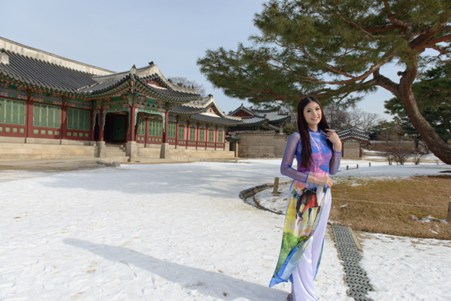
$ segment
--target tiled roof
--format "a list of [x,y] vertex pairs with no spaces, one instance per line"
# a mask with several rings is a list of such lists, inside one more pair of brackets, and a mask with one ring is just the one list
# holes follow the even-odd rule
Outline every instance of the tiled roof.
[[238,114],[239,111],[243,111],[250,115],[250,117],[243,117],[243,126],[252,126],[262,124],[266,119],[270,123],[276,123],[281,122],[289,118],[289,115],[280,113],[274,109],[270,110],[264,110],[252,109],[245,107],[242,103],[242,105],[229,114],[233,115]]
[[110,90],[129,80],[129,73],[124,72],[122,73],[115,73],[111,75],[101,76],[96,76],[92,77],[93,83],[89,85],[81,87],[77,90],[81,93],[88,94],[99,94],[106,91]]
[[150,77],[140,78],[129,73],[123,72],[107,76],[95,77],[96,83],[92,85],[81,88],[80,91],[86,94],[88,97],[93,98],[113,94],[124,93],[129,89],[130,89],[132,77],[135,84],[135,89],[145,95],[170,102],[179,103],[187,102],[199,99],[201,97],[199,94],[186,92],[182,90],[177,91],[167,88],[162,87],[160,88],[154,86],[148,83]]
[[68,69],[75,70],[85,73],[96,75],[103,75],[115,73],[113,71],[109,70],[77,61],[70,59],[38,49],[25,45],[19,43],[5,38],[0,36],[0,50],[7,51],[18,54],[19,55],[55,65],[65,67]]
[[350,128],[352,129],[341,130],[343,131],[338,131],[337,133],[341,140],[346,140],[353,139],[369,142],[369,134],[362,130],[357,128]]
[[262,118],[266,118],[269,122],[282,121],[288,118],[290,116],[287,114],[281,114],[278,112],[276,112],[272,111],[274,112],[269,112],[263,115]]
[[239,111],[243,111],[249,115],[254,115],[254,114],[251,110],[247,108],[242,104],[241,103],[240,107],[239,107],[233,111],[228,114],[232,115],[236,115]]
[[240,123],[240,120],[233,119],[223,118],[216,116],[205,114],[197,114],[190,116],[190,119],[193,120],[206,122],[214,124],[219,124],[223,125],[230,126],[236,125]]
[[[26,85],[38,89],[43,89],[51,92],[68,93],[89,99],[125,94],[132,89],[144,95],[157,99],[177,104],[171,111],[177,114],[188,114],[192,120],[204,121],[216,124],[235,125],[241,123],[241,118],[226,115],[220,110],[212,96],[203,98],[192,88],[182,86],[173,83],[164,77],[157,66],[152,62],[142,68],[133,67],[128,71],[118,73],[78,62],[20,44],[0,37],[0,60],[0,80],[20,85]],[[211,108],[217,117],[212,112],[208,113]]]
[[[194,89],[174,84],[164,77],[157,66],[151,62],[148,66],[141,68],[132,67],[130,71],[116,73],[100,68],[74,61],[4,39],[0,37],[0,46],[7,48],[0,50],[0,79],[14,84],[25,85],[39,89],[74,94],[83,97],[91,98],[121,94],[129,90],[132,80],[136,85],[136,89],[145,94],[169,102],[182,103],[201,99],[200,95],[196,93]],[[90,69],[93,73],[83,72]]]
[[[186,115],[194,115],[189,118],[194,119],[200,121],[205,121],[213,123],[218,123],[226,125],[234,125],[241,124],[242,119],[238,117],[226,115],[221,112],[214,99],[210,94],[209,96],[204,98],[193,101],[187,102],[177,106],[174,106],[170,111],[175,114]],[[218,114],[216,116],[206,113],[211,109]]]
[[179,105],[174,107],[170,110],[170,111],[175,114],[188,115],[200,113],[204,112],[204,109],[202,108],[198,108],[186,106]]
[[251,109],[254,114],[257,115],[261,116],[264,115],[274,112],[276,112],[279,110],[275,109]]
[[243,126],[246,125],[255,125],[263,123],[266,120],[263,118],[257,117],[254,117],[250,118],[243,118],[242,121]]
[[204,97],[191,101],[187,103],[184,103],[178,106],[174,106],[171,110],[171,112],[173,112],[177,114],[190,114],[206,112],[209,108],[213,106],[215,107],[217,112],[222,116],[224,116],[224,115],[218,108],[214,99],[210,94],[208,97]]
[[175,103],[183,103],[191,101],[197,100],[202,97],[193,91],[189,92],[180,91],[164,88],[158,88],[151,85],[145,82],[139,77],[136,82],[137,84],[144,94],[148,94],[156,98]]
[[3,79],[10,80],[14,82],[27,84],[47,89],[73,93],[77,93],[77,89],[83,86],[95,84],[91,74],[71,69],[53,64],[37,59],[24,56],[8,51],[3,52],[8,56],[9,62],[6,64],[0,64],[0,75]]

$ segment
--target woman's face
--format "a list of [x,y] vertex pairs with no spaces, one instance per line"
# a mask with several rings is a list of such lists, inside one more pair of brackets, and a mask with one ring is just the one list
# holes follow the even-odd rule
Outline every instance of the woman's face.
[[311,101],[306,106],[303,111],[303,114],[306,121],[310,129],[316,131],[318,130],[318,124],[320,123],[322,116],[321,108],[319,104],[315,102]]

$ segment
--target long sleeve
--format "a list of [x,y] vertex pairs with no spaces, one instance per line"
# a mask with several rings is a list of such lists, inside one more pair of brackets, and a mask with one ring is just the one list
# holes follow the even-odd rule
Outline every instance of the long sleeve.
[[299,133],[295,132],[288,137],[287,143],[282,160],[281,164],[280,169],[281,174],[289,177],[295,180],[306,183],[308,177],[308,173],[303,173],[298,171],[292,167],[293,161],[295,157],[297,148],[300,140],[300,136]]
[[341,156],[342,156],[341,152],[333,151],[332,152],[332,157],[329,164],[329,173],[332,175],[336,174],[338,171],[341,161]]

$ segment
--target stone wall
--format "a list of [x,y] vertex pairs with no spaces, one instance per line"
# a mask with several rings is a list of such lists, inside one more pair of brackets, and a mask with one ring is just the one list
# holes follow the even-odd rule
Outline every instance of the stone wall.
[[346,159],[360,159],[361,157],[360,144],[358,141],[354,140],[345,140],[347,141],[343,141],[343,158]]
[[283,154],[286,144],[286,135],[284,134],[275,133],[274,131],[254,131],[244,132],[245,131],[236,133],[239,137],[238,148],[238,157],[243,158],[281,158]]

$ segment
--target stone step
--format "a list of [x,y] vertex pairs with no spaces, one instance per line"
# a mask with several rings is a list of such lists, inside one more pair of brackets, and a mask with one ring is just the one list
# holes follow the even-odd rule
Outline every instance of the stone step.
[[113,149],[107,149],[106,148],[105,153],[108,154],[114,155],[112,154],[119,155],[124,155],[126,154],[125,150]]
[[109,144],[105,145],[105,156],[109,158],[114,157],[126,157],[126,149],[125,145],[107,145]]
[[119,163],[125,163],[130,162],[130,158],[131,157],[123,155],[125,156],[107,156],[103,158],[102,157],[102,161],[112,163],[114,162]]

